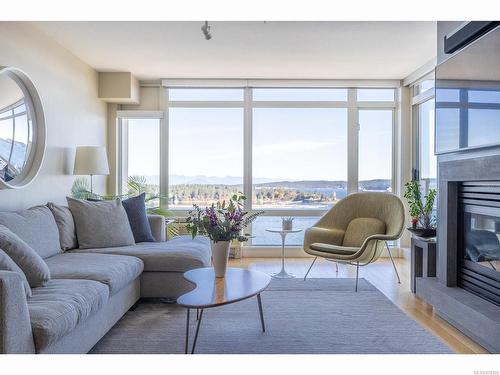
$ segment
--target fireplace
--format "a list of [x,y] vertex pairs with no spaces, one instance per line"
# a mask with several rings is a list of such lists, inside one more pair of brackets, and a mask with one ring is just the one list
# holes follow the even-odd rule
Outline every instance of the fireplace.
[[437,244],[437,278],[416,278],[416,287],[417,295],[432,305],[437,314],[490,351],[496,353],[500,352],[500,256],[500,146],[484,150],[473,150],[463,153],[440,155],[438,159],[438,178],[439,182]]
[[458,233],[458,264],[457,285],[462,288],[500,306],[500,182],[463,182],[460,186],[459,193],[460,229]]

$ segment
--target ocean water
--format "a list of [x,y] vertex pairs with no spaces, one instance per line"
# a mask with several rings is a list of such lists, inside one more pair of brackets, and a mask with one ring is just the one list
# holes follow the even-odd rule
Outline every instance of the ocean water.
[[[256,246],[281,246],[281,236],[277,233],[266,232],[266,228],[281,228],[282,222],[281,217],[273,216],[259,216],[252,224],[252,234],[251,245]],[[286,246],[300,246],[303,244],[304,230],[314,225],[319,219],[319,217],[302,217],[294,217],[293,229],[302,229],[302,231],[298,233],[291,233],[286,236]]]

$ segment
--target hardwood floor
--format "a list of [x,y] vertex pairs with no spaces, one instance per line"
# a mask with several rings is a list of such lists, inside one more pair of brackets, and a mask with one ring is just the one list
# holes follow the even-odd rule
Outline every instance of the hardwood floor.
[[[439,338],[458,353],[488,353],[488,351],[463,334],[433,312],[432,306],[415,296],[410,290],[410,274],[409,261],[402,258],[395,259],[401,281],[399,285],[389,258],[381,258],[376,262],[365,267],[360,267],[360,277],[367,279],[407,314]],[[334,263],[319,258],[307,277],[316,278],[338,278],[355,277],[355,267],[347,265],[339,264],[337,273]],[[281,260],[276,258],[244,258],[242,259],[231,259],[229,265],[233,267],[239,267],[257,270],[270,274],[279,271],[281,266]],[[294,274],[298,277],[303,277],[311,263],[312,258],[289,258],[286,262],[287,271]]]

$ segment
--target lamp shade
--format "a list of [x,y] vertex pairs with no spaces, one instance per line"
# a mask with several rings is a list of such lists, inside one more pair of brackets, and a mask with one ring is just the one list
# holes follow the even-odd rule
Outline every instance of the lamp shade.
[[76,148],[75,161],[73,175],[109,175],[109,169],[107,155],[105,147],[95,146],[81,146]]

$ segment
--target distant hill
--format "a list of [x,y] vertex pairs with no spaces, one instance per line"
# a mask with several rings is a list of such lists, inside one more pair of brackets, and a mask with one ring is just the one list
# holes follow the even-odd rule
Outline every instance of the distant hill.
[[[262,188],[269,188],[278,187],[301,190],[328,189],[347,189],[347,182],[340,180],[325,180],[303,181],[291,181],[287,180],[281,181],[274,181],[270,179],[261,178],[256,180],[259,182],[254,186]],[[242,177],[228,176],[223,177],[215,176],[205,176],[203,175],[195,176],[171,175],[169,181],[170,185],[217,185],[242,186]],[[372,190],[385,190],[391,186],[391,181],[384,179],[375,179],[373,180],[365,180],[359,182],[361,189]],[[159,184],[159,176],[145,176],[148,182],[152,184]]]
[[[257,187],[279,187],[302,190],[305,189],[329,189],[333,188],[342,189],[347,189],[347,182],[338,180],[317,180],[313,181],[284,181],[261,183],[254,185]],[[361,189],[372,190],[385,190],[391,186],[391,181],[383,179],[375,179],[373,180],[367,180],[358,182]]]
[[297,189],[304,188],[310,189],[313,188],[328,188],[337,187],[342,188],[346,187],[347,183],[346,181],[337,181],[319,180],[314,181],[287,181],[269,182],[261,183],[254,185],[257,187],[280,187]]

